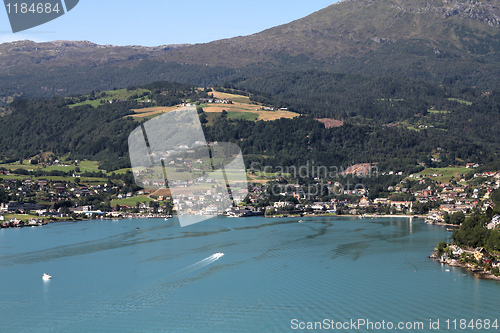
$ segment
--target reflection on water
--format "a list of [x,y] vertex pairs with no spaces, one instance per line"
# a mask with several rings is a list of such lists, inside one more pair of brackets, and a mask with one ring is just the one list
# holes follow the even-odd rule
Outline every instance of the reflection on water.
[[43,284],[43,291],[44,293],[48,293],[50,290],[50,280],[43,280],[42,278]]

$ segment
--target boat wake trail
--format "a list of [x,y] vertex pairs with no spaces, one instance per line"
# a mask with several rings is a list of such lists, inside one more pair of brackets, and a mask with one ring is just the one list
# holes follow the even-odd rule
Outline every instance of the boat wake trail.
[[182,275],[189,274],[210,264],[221,258],[224,254],[219,252],[212,255],[196,263],[182,269],[172,274],[170,277],[176,277]]
[[89,325],[97,325],[97,323],[102,323],[122,315],[129,317],[135,313],[149,309],[156,309],[170,303],[170,295],[188,285],[213,273],[215,270],[209,270],[205,272],[191,276],[185,276],[213,263],[225,255],[219,252],[191,265],[181,269],[166,277],[160,280],[124,295],[104,302],[98,303],[92,308],[74,315],[70,323],[64,322],[59,324],[56,319],[48,322],[46,327],[41,327],[40,332],[53,332],[56,326],[58,331],[74,331],[73,326],[79,326],[83,321]]

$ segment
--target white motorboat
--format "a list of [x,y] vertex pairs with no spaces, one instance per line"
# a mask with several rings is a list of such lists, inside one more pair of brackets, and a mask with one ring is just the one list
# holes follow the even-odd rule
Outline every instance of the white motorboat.
[[48,274],[44,273],[42,277],[43,280],[47,280],[51,279],[52,276]]
[[220,252],[219,252],[217,253],[216,253],[213,255],[215,259],[219,259],[220,257],[224,256],[224,253]]

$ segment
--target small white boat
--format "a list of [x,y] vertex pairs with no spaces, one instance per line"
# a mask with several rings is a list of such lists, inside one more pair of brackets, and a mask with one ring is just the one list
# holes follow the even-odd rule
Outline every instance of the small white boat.
[[42,277],[43,280],[47,280],[51,279],[52,276],[48,274],[44,273]]
[[219,259],[220,257],[224,256],[224,253],[220,252],[219,252],[217,253],[216,253],[213,255],[215,259]]
[[297,221],[300,223],[305,222],[302,220]]

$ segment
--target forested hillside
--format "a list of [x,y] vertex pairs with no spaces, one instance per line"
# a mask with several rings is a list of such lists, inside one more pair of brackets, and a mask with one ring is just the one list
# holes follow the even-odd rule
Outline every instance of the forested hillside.
[[[299,118],[278,120],[274,122],[250,122],[242,120],[231,120],[221,117],[212,125],[205,128],[207,137],[214,141],[234,141],[240,146],[247,157],[247,165],[256,160],[263,165],[285,166],[294,165],[306,165],[307,161],[314,161],[321,165],[343,167],[356,163],[371,162],[380,163],[381,169],[394,169],[409,172],[415,168],[418,162],[424,162],[431,166],[455,165],[459,160],[470,161],[485,161],[497,156],[498,151],[471,142],[460,134],[452,134],[437,130],[429,130],[415,131],[404,128],[346,124],[342,126],[326,129],[324,125],[309,116]],[[439,156],[440,162],[431,161],[433,155]]]
[[[93,91],[87,95],[66,98],[60,97],[55,97],[47,99],[17,99],[9,104],[5,115],[0,118],[0,155],[3,160],[27,159],[39,154],[49,152],[59,156],[70,154],[71,158],[80,159],[84,158],[101,161],[103,168],[110,170],[125,167],[131,165],[128,157],[128,136],[132,130],[138,126],[138,122],[127,116],[133,113],[132,109],[138,109],[151,105],[138,101],[147,97],[155,100],[154,105],[170,106],[178,104],[187,99],[196,100],[200,97],[205,97],[206,93],[195,90],[193,86],[167,82],[154,82],[140,87],[130,87],[130,97],[125,100],[115,100],[112,93]],[[140,97],[136,92],[136,88],[143,93]]]
[[[329,117],[355,124],[363,124],[371,126],[396,127],[418,130],[424,129],[436,137],[448,137],[444,142],[452,140],[456,142],[467,142],[489,147],[494,151],[500,147],[500,138],[497,134],[500,127],[500,93],[473,88],[461,88],[445,85],[440,85],[404,78],[379,77],[355,75],[335,74],[313,71],[306,72],[282,72],[278,74],[270,74],[238,81],[228,85],[254,92],[253,100],[289,108],[295,111],[318,118]],[[466,155],[485,153],[480,151],[466,153]],[[457,156],[463,155],[458,148]]]
[[[370,162],[379,163],[380,169],[393,169],[410,172],[423,163],[427,166],[445,166],[472,162],[485,163],[498,157],[500,144],[496,129],[499,124],[500,96],[496,93],[487,93],[473,89],[459,90],[444,86],[438,86],[406,80],[399,81],[386,79],[307,72],[273,77],[260,81],[241,81],[235,85],[251,87],[246,92],[217,88],[213,89],[250,95],[251,99],[277,108],[286,107],[302,113],[301,117],[271,121],[252,121],[240,119],[230,119],[222,112],[212,114],[210,123],[203,127],[208,141],[226,141],[238,143],[246,156],[247,165],[256,160],[266,165],[302,165],[309,161],[328,166],[346,167],[355,163]],[[68,155],[73,158],[99,160],[103,169],[112,170],[129,166],[127,139],[130,132],[141,123],[129,117],[138,109],[153,106],[173,106],[185,101],[195,102],[211,93],[190,85],[166,82],[154,82],[149,84],[110,92],[93,91],[89,94],[65,98],[57,97],[46,99],[17,99],[8,106],[7,111],[0,119],[0,155],[3,160],[24,159],[50,152],[57,156]],[[344,121],[342,126],[328,128],[316,119],[320,117],[334,118]],[[289,82],[292,88],[286,93],[279,89],[283,82]],[[256,88],[264,89],[261,94]]]

